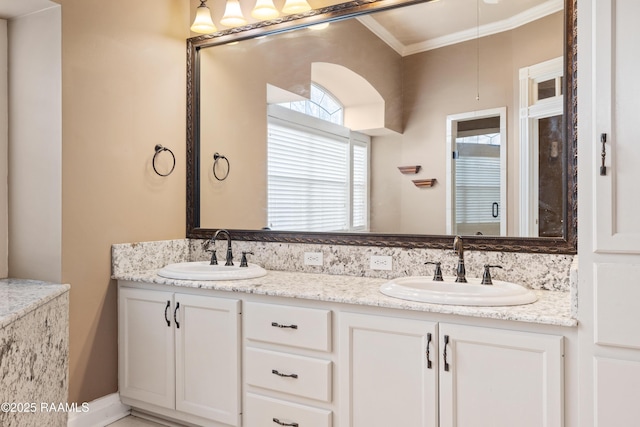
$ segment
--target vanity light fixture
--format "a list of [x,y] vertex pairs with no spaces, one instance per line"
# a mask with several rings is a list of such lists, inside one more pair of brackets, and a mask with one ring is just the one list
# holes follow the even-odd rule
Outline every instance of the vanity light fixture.
[[206,5],[206,0],[201,0],[201,2],[197,9],[194,21],[191,27],[190,26],[191,31],[198,33],[205,34],[216,32],[217,30],[212,20],[211,13],[209,9]]
[[279,12],[275,7],[273,0],[257,0],[255,5],[251,13],[252,17],[253,17],[259,20],[268,20],[277,18],[279,16]]
[[305,0],[286,0],[282,10],[283,14],[297,14],[306,12],[312,9],[309,3]]
[[237,0],[227,0],[225,12],[223,16],[220,21],[221,24],[228,27],[236,27],[248,24],[242,13],[239,1]]

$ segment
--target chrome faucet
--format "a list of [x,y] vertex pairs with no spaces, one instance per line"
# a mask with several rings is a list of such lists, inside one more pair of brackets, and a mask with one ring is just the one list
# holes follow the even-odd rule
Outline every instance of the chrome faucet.
[[[228,231],[223,229],[218,229],[211,239],[208,246],[214,245],[216,240],[221,233],[226,234],[227,244],[227,249],[225,266],[233,266],[233,259],[231,239],[230,235]],[[216,265],[218,264],[216,255],[214,247],[211,259],[210,265]]]
[[459,235],[454,237],[454,245],[453,243],[454,250],[458,256],[458,263],[456,271],[456,278],[455,282],[463,283],[467,283],[466,276],[466,272],[464,262],[464,251],[462,238]]

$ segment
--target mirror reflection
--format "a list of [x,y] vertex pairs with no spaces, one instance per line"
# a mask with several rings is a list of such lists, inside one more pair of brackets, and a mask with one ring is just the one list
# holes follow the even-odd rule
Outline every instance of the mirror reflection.
[[[200,58],[200,224],[202,228],[435,235],[452,234],[535,237],[563,237],[566,200],[564,191],[566,143],[563,136],[563,50],[564,22],[562,1],[527,0],[494,4],[482,1],[453,0],[413,5],[334,22],[321,28],[313,27],[200,49]],[[228,176],[221,180],[227,170],[214,170],[214,153],[228,158]]]

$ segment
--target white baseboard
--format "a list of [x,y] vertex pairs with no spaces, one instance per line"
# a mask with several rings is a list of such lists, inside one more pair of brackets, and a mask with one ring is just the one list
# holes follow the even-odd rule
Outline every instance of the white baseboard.
[[[130,407],[121,403],[120,398],[118,393],[114,393],[100,398],[88,403],[89,410],[86,412],[72,412],[69,414],[67,427],[103,427],[129,415],[131,411]],[[79,403],[78,407],[82,407]]]

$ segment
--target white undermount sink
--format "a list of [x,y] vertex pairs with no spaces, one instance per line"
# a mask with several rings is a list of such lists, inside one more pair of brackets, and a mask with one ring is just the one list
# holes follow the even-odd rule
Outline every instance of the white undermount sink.
[[266,275],[268,271],[256,264],[248,263],[248,267],[239,267],[239,263],[234,263],[234,266],[216,265],[210,265],[209,261],[202,261],[200,262],[188,262],[169,264],[158,271],[157,275],[167,278],[189,280],[214,281],[217,280],[235,280],[256,278]]
[[380,287],[380,292],[391,297],[412,301],[451,305],[480,306],[504,306],[528,304],[536,301],[537,297],[532,291],[517,284],[503,281],[493,280],[493,285],[480,285],[480,279],[467,279],[469,283],[456,283],[454,277],[445,277],[443,281],[434,281],[431,277],[421,276],[410,276],[391,280]]

